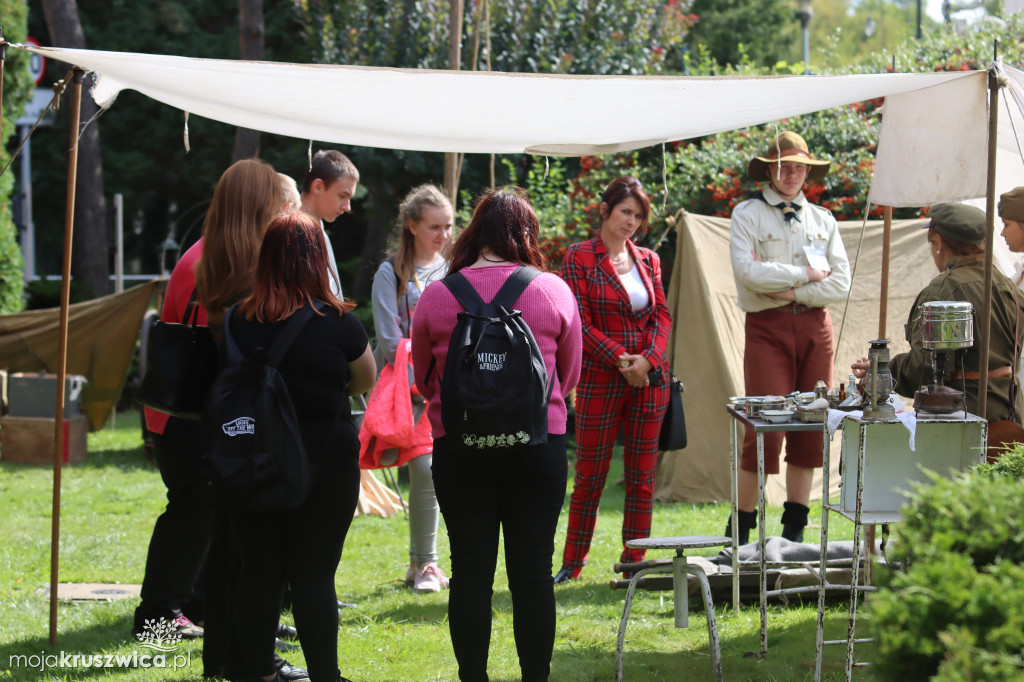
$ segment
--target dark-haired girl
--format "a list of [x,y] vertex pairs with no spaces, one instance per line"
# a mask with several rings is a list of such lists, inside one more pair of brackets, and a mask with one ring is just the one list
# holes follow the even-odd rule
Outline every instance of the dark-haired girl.
[[580,319],[570,290],[558,276],[544,271],[544,259],[538,247],[539,223],[523,189],[504,188],[487,192],[476,207],[471,222],[454,243],[450,272],[461,272],[484,301],[490,301],[519,265],[530,265],[542,271],[525,289],[514,305],[530,328],[541,352],[552,387],[548,407],[548,442],[539,445],[495,444],[468,455],[449,449],[441,416],[440,378],[444,373],[449,342],[462,306],[442,281],[429,284],[418,302],[411,338],[416,383],[427,401],[434,439],[432,470],[436,494],[449,536],[452,558],[448,614],[451,639],[462,682],[486,682],[492,613],[491,598],[500,537],[504,537],[505,563],[512,603],[514,635],[523,682],[542,682],[548,680],[555,633],[555,600],[551,573],[555,531],[565,492],[567,474],[565,397],[578,382],[581,350]]
[[[563,277],[575,295],[581,314],[584,347],[581,378],[576,397],[576,467],[562,568],[555,577],[556,584],[578,578],[587,559],[614,444],[620,429],[625,433],[624,468],[626,491],[621,541],[649,537],[659,430],[668,400],[666,351],[671,322],[661,282],[660,258],[654,251],[635,245],[632,237],[646,232],[650,211],[650,201],[639,181],[626,175],[613,181],[602,195],[600,210],[603,221],[597,238],[570,246],[563,261]],[[621,562],[642,561],[645,552],[623,547]]]

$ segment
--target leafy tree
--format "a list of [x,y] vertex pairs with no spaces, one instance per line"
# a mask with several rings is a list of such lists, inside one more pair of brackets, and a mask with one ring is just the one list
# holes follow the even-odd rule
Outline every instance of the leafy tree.
[[[102,150],[106,193],[124,195],[126,268],[129,272],[154,273],[174,265],[176,254],[163,254],[161,246],[169,234],[185,249],[198,238],[204,214],[218,177],[232,161],[235,127],[195,116],[188,117],[190,152],[183,145],[184,122],[183,112],[127,90],[99,120],[117,135],[105,138]],[[89,45],[95,49],[174,54],[203,58],[239,59],[239,4],[167,0],[136,2],[125,0],[78,0],[79,14]],[[33,140],[37,235],[40,273],[59,271],[63,216],[58,202],[40,201],[40,197],[63,196],[65,134],[55,128],[38,130]],[[291,0],[264,0],[266,41],[264,59],[303,62],[303,49],[295,49],[294,34],[297,28]],[[264,136],[260,154],[282,171],[300,177],[305,170],[305,142],[269,135]],[[46,44],[50,38],[40,12],[30,14],[31,31]],[[97,239],[107,245],[111,234],[109,214]],[[51,81],[64,76],[64,72],[51,64],[47,76]]]
[[[12,313],[22,309],[23,276],[22,271],[23,262],[16,238],[17,232],[13,220],[10,200],[13,192],[15,176],[9,168],[0,179],[0,313]],[[7,143],[14,138],[14,122],[23,112],[33,87],[28,70],[28,55],[21,50],[7,49],[3,78],[3,92],[2,129],[4,136],[4,144],[0,151],[0,167],[7,165],[11,158]],[[12,42],[23,42],[27,34],[27,8],[25,0],[0,0],[0,15],[3,19],[3,38]]]
[[[239,33],[240,55],[242,59],[252,61],[259,61],[264,59],[264,13],[262,0],[239,0]],[[260,141],[260,131],[243,128],[236,128],[235,144],[232,156],[233,160],[239,160],[259,155]]]
[[[476,64],[465,39],[461,62],[464,69],[484,68],[489,59],[492,70],[522,72],[620,74],[653,74],[675,71],[669,64],[681,64],[681,38],[691,19],[678,0],[560,0],[526,3],[516,0],[490,0],[490,55],[482,39]],[[436,0],[405,0],[396,3],[383,0],[295,0],[306,48],[315,62],[437,69],[447,69],[448,2]],[[357,165],[369,193],[362,206],[367,228],[351,292],[358,298],[366,296],[400,198],[409,188],[425,181],[442,182],[442,155],[404,151],[350,148],[345,150]],[[491,183],[485,157],[468,157],[463,168],[463,187],[471,188],[470,195]],[[486,30],[478,21],[481,0],[466,3],[463,24],[467,33]],[[525,173],[530,160],[519,156],[517,169]]]
[[757,65],[770,67],[781,61],[799,61],[802,43],[792,4],[784,0],[693,0],[689,9],[698,17],[686,36],[686,43],[693,49],[704,45],[718,65],[738,65],[748,60]]
[[[892,55],[903,42],[916,37],[917,11],[915,1],[884,2],[880,0],[865,0],[858,2],[851,0],[816,0],[813,4],[813,18],[809,26],[812,70],[816,72],[846,68],[877,54]],[[925,14],[922,18],[922,30],[929,33],[946,29]]]

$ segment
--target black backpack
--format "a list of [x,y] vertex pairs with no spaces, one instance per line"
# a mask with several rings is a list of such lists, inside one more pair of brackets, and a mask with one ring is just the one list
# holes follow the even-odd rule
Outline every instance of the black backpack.
[[460,312],[449,343],[444,374],[440,386],[442,420],[451,450],[462,452],[546,443],[548,434],[547,409],[553,381],[549,382],[544,359],[529,326],[512,307],[531,281],[540,273],[535,268],[520,266],[511,274],[490,303],[485,303],[462,273],[454,273],[441,280],[467,312]]
[[268,348],[259,348],[244,357],[230,332],[230,321],[237,304],[225,313],[223,328],[227,365],[219,374],[210,391],[201,424],[203,449],[200,464],[218,502],[228,509],[245,513],[272,513],[296,509],[305,501],[312,483],[310,464],[302,439],[294,407],[283,378],[277,368],[285,354],[305,324],[312,318],[314,310],[306,305],[290,317]]

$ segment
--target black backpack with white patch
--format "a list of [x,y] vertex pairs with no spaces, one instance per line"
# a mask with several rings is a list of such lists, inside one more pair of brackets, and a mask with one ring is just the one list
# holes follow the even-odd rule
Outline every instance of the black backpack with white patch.
[[297,509],[307,498],[312,482],[309,459],[303,443],[294,407],[278,366],[295,339],[314,313],[310,306],[305,306],[291,315],[268,348],[258,348],[245,357],[230,334],[230,320],[238,304],[226,311],[223,324],[224,342],[227,363],[210,390],[201,425],[203,450],[200,460],[201,468],[219,503],[233,511],[247,513],[273,513]]
[[485,303],[462,273],[454,273],[441,280],[463,307],[450,339],[444,372],[440,384],[442,420],[452,451],[465,452],[547,443],[548,434],[547,410],[553,381],[549,381],[544,359],[529,326],[513,306],[527,286],[540,272],[533,267],[520,266],[511,274],[490,303]]

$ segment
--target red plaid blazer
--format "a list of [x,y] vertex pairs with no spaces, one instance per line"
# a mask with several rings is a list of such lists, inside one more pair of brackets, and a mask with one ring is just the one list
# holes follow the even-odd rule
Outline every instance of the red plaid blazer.
[[618,367],[618,356],[623,353],[642,354],[656,370],[666,364],[666,352],[671,323],[661,280],[660,258],[655,252],[627,241],[627,247],[636,264],[653,304],[641,312],[634,312],[628,295],[618,276],[601,239],[597,238],[570,246],[563,260],[562,276],[576,297],[581,314],[584,348],[582,369],[614,369]]

